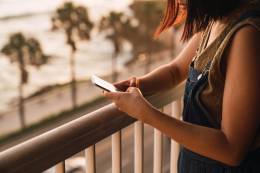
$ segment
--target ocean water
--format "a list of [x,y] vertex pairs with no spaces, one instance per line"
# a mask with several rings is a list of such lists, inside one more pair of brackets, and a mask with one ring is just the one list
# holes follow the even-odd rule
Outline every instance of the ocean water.
[[[32,67],[28,67],[30,77],[30,81],[25,88],[25,96],[30,94],[47,85],[51,85],[59,83],[65,83],[70,80],[69,75],[70,71],[69,66],[69,59],[70,49],[65,43],[65,36],[63,32],[50,32],[51,25],[50,18],[55,9],[60,5],[66,1],[63,0],[0,0],[0,49],[7,42],[9,35],[15,32],[22,32],[26,35],[37,38],[41,42],[43,50],[46,54],[53,57],[48,64],[38,69]],[[88,42],[80,42],[78,46],[79,50],[76,56],[76,71],[77,79],[88,79],[91,74],[95,74],[100,75],[110,73],[111,59],[113,51],[113,45],[109,41],[105,39],[103,35],[94,30],[92,34],[92,40]],[[17,68],[17,64],[10,64],[9,59],[0,53],[0,112],[10,109],[8,106],[18,95],[17,89],[19,81],[19,72]],[[73,0],[77,4],[88,6],[90,17],[96,24],[101,16],[105,15],[112,10],[129,12],[128,6],[133,0]],[[131,57],[130,46],[126,44],[125,47],[125,52],[120,55],[119,60],[119,70],[123,68],[123,63]]]

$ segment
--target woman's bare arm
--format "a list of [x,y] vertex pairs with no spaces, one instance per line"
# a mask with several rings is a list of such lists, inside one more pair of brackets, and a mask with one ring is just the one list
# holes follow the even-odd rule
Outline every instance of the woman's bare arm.
[[169,89],[170,88],[175,86],[185,79],[186,79],[188,72],[188,68],[191,61],[194,56],[197,49],[198,48],[201,37],[201,33],[198,33],[191,39],[187,45],[179,55],[170,63],[162,66],[143,76],[138,78],[139,80],[139,85],[140,89],[144,95],[145,95],[157,92],[161,90]]
[[250,148],[259,129],[260,123],[260,89],[260,80],[259,76],[260,72],[260,51],[259,47],[260,41],[260,33],[254,28],[250,26],[245,26],[238,31],[233,39],[227,58],[228,58],[228,62],[225,85],[223,102],[222,119],[221,129],[220,130],[187,123],[170,117],[154,108],[147,108],[140,119],[160,130],[187,148],[197,153],[232,166],[239,165]]

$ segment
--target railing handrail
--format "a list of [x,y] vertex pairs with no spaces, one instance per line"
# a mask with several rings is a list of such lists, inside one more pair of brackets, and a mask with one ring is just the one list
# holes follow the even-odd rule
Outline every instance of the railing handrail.
[[[135,122],[136,120],[117,110],[114,104],[110,104],[106,106],[63,125],[43,134],[33,138],[25,142],[4,151],[0,153],[0,172],[7,172],[14,173],[23,171],[29,173],[41,172],[68,158],[120,130]],[[166,92],[149,97],[148,99],[154,106],[161,107],[181,97],[183,93],[183,83],[173,89]]]

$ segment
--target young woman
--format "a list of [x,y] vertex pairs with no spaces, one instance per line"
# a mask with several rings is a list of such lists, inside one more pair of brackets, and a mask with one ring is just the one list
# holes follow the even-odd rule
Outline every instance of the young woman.
[[[181,20],[181,16],[185,16],[185,25],[183,33],[183,40],[188,40],[188,44],[178,56],[170,63],[160,67],[144,76],[136,77],[116,83],[115,86],[127,92],[104,92],[105,96],[113,101],[118,109],[133,117],[153,126],[181,144],[178,166],[179,173],[196,173],[207,172],[211,173],[232,172],[255,173],[260,172],[260,82],[259,76],[260,72],[260,10],[258,1],[242,0],[192,0],[184,1],[168,0],[168,6],[163,20],[156,34],[160,33]],[[150,94],[171,88],[187,79],[184,97],[183,121],[178,120],[159,111],[146,101],[143,95]]]

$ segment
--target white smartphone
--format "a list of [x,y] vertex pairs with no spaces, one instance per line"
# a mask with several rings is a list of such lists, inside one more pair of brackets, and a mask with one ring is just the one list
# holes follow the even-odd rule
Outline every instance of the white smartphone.
[[117,92],[121,90],[118,89],[112,84],[102,79],[95,75],[92,75],[91,78],[92,83],[98,87],[109,92]]

